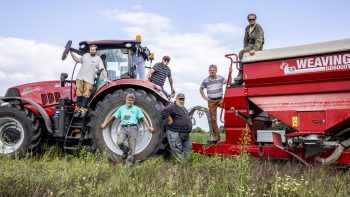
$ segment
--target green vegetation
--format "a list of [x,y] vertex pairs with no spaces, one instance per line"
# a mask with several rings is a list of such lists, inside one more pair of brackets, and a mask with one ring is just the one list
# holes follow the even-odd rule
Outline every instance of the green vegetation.
[[[128,167],[122,164],[111,164],[104,155],[83,150],[74,155],[64,154],[57,148],[51,148],[38,155],[19,159],[4,158],[0,159],[0,196],[350,196],[350,172],[330,166],[319,166],[307,167],[299,163],[252,158],[245,154],[236,157],[210,156],[193,154],[191,162],[186,165],[177,164],[174,160],[165,160],[161,157],[152,158],[136,164],[132,167]],[[200,138],[197,133],[194,138]],[[201,136],[206,137],[207,133]]]

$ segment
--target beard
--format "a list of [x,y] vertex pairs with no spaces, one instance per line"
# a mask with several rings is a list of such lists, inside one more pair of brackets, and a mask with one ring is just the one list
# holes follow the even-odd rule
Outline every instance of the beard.
[[181,107],[184,107],[184,105],[179,103],[180,102],[176,102],[177,105]]

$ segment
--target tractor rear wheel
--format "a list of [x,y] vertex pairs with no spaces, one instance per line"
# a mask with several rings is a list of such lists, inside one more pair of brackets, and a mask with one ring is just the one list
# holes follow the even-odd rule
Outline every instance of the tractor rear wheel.
[[[161,111],[163,108],[163,104],[153,95],[142,90],[137,90],[130,88],[125,90],[118,90],[113,93],[108,95],[101,101],[97,104],[95,109],[91,115],[91,120],[89,124],[90,130],[89,132],[94,132],[94,142],[99,150],[105,151],[109,159],[114,162],[121,162],[123,151],[116,145],[117,137],[121,128],[121,120],[116,119],[109,125],[105,129],[101,129],[101,125],[107,118],[115,113],[119,107],[125,104],[125,99],[127,94],[132,93],[135,95],[136,99],[135,105],[141,109],[148,121],[155,130],[155,133],[150,133],[142,121],[139,121],[138,126],[138,131],[135,156],[135,160],[145,160],[159,150],[159,149],[164,148],[163,141],[165,136],[161,124]],[[127,144],[127,139],[125,143]]]
[[0,156],[14,156],[23,157],[27,153],[32,153],[36,151],[39,147],[41,139],[41,130],[38,118],[29,110],[18,105],[12,105],[7,105],[0,107]]

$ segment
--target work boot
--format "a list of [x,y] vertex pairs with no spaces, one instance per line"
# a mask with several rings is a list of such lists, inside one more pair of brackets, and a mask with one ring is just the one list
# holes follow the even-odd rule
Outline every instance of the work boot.
[[85,117],[87,112],[84,111],[80,113],[80,117],[83,118]]
[[121,157],[123,160],[127,158],[129,150],[129,148],[124,145],[125,146],[120,147],[121,151],[122,149],[123,155]]
[[80,115],[81,115],[79,111],[75,111],[73,115],[73,117],[78,118],[76,117],[80,117]]
[[86,116],[88,109],[85,108],[81,108],[80,117],[83,118]]
[[125,163],[127,164],[125,165],[132,166],[134,163],[134,156],[132,155],[128,155],[128,158],[127,156]]
[[235,82],[231,85],[242,85],[243,83],[243,73],[241,72],[239,72],[238,76],[235,78],[234,79]]
[[217,137],[213,137],[207,141],[212,144],[216,144],[218,141]]

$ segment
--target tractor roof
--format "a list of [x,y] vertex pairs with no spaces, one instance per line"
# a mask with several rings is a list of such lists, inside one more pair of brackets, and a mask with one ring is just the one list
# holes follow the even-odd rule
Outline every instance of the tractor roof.
[[97,40],[95,41],[81,41],[79,44],[79,46],[86,45],[88,46],[94,44],[98,46],[100,48],[98,49],[109,48],[129,48],[131,47],[126,47],[126,44],[130,43],[132,47],[136,45],[141,43],[141,41],[131,40]]
[[329,53],[340,52],[350,51],[350,39],[345,39],[341,40],[323,42],[314,44],[310,44],[290,47],[273,49],[270,50],[258,51],[255,55],[251,56],[246,52],[241,62],[249,63],[247,62],[254,62],[271,60],[282,59],[297,57],[301,57],[305,56],[325,54]]

